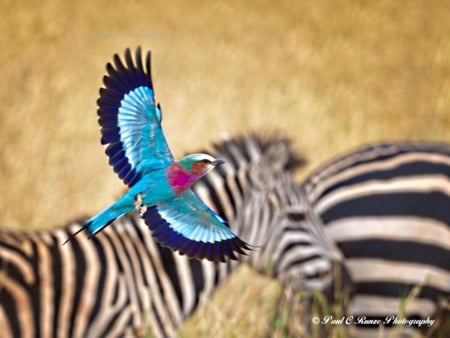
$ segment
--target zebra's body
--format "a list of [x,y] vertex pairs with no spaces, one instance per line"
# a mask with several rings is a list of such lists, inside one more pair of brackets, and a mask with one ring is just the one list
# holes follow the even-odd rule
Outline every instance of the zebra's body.
[[[174,336],[177,328],[196,308],[207,300],[213,291],[237,266],[236,262],[221,264],[190,260],[157,244],[148,228],[136,214],[130,214],[116,221],[101,234],[90,240],[83,234],[75,238],[68,245],[62,246],[63,241],[81,225],[76,222],[64,228],[36,232],[4,231],[0,232],[0,326],[5,337],[125,337],[141,335],[151,330],[156,337]],[[295,217],[304,212],[301,196],[293,183],[289,169],[295,163],[286,142],[278,140],[261,141],[256,136],[223,142],[215,147],[216,154],[227,159],[229,165],[221,168],[220,174],[210,177],[209,183],[195,187],[199,195],[210,199],[219,198],[224,202],[225,191],[235,190],[228,210],[222,209],[227,203],[214,203],[243,236],[258,244],[272,243],[274,248],[292,247],[290,240],[278,243],[279,235],[295,232],[300,234],[298,241],[304,253],[304,265],[294,271],[295,275],[283,275],[286,262],[281,255],[273,256],[274,250],[253,252],[248,261],[261,271],[268,271],[283,278],[293,278],[305,288],[323,288],[330,284],[332,267],[329,245],[315,229],[315,225]],[[213,184],[214,194],[207,194],[208,184]],[[272,229],[277,226],[281,228],[274,238]],[[262,217],[256,219],[254,213]]]
[[67,227],[45,231],[33,232],[3,231],[0,235],[0,257],[2,276],[0,280],[0,325],[3,337],[130,337],[140,336],[151,329],[156,336],[171,336],[188,315],[208,298],[217,285],[227,276],[235,265],[231,262],[217,265],[213,263],[187,259],[156,243],[146,225],[137,214],[133,213],[122,217],[101,235],[90,240],[84,235],[65,246],[60,245],[81,224],[77,221]]
[[[354,292],[349,311],[353,316],[365,316],[385,321],[387,316],[395,316],[399,319],[439,319],[439,314],[446,306],[447,314],[441,319],[448,322],[435,323],[434,327],[425,327],[431,331],[441,325],[449,325],[448,308],[450,293],[450,145],[421,142],[398,142],[365,147],[335,159],[321,167],[306,179],[303,185],[314,211],[323,221],[326,233],[340,249],[344,257],[345,265],[350,275]],[[378,335],[377,325],[365,324],[358,327],[358,336]],[[402,309],[402,303],[411,292],[414,287],[420,285],[420,293]],[[413,331],[404,325],[405,333]]]

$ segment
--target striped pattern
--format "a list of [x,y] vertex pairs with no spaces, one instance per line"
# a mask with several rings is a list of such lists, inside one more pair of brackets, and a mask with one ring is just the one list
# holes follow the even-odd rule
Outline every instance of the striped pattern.
[[[177,328],[197,307],[207,301],[214,289],[237,267],[238,263],[230,261],[220,264],[204,261],[191,260],[157,244],[148,228],[136,213],[131,213],[114,222],[102,234],[89,240],[84,233],[76,237],[66,246],[61,245],[82,223],[76,222],[63,228],[37,232],[4,231],[0,232],[0,326],[5,337],[133,337],[151,333],[158,338],[174,336]],[[264,141],[257,137],[232,139],[214,146],[214,150],[228,160],[229,164],[195,188],[198,194],[205,197],[236,226],[236,230],[256,243],[267,245],[248,260],[259,270],[266,271],[283,279],[294,278],[305,288],[324,288],[331,279],[331,265],[327,247],[329,243],[323,241],[319,232],[315,231],[313,223],[304,222],[302,197],[296,189],[286,191],[285,187],[293,187],[292,178],[287,171],[301,163],[290,152],[288,144],[283,140],[275,139]],[[304,262],[312,261],[306,269],[297,263],[296,275],[282,275],[288,265],[293,263],[289,255],[280,255],[279,252],[290,252],[290,239],[280,240],[279,235],[296,233],[295,240],[305,249]],[[279,226],[280,234],[271,230]]]
[[157,244],[145,224],[137,214],[132,213],[115,222],[103,234],[90,240],[83,234],[64,247],[60,244],[81,224],[76,222],[66,227],[49,231],[35,233],[4,231],[0,234],[0,264],[1,268],[0,289],[0,325],[3,337],[129,337],[140,336],[149,331],[158,337],[174,335],[177,328],[193,310],[207,299],[215,288],[231,271],[236,264],[229,262],[217,265],[210,262],[191,260]]
[[[304,182],[304,188],[314,210],[324,222],[326,234],[337,244],[345,258],[345,263],[353,283],[354,293],[350,308],[351,314],[383,319],[388,315],[400,314],[400,303],[411,291],[414,286],[421,285],[421,291],[414,301],[406,307],[407,319],[429,318],[436,319],[439,305],[446,302],[448,307],[450,291],[450,145],[421,142],[405,142],[379,145],[366,147],[337,158],[318,169]],[[378,335],[366,325],[360,328],[359,336]]]
[[[248,258],[248,263],[261,272],[275,276],[289,287],[296,284],[299,289],[324,289],[330,284],[333,260],[340,257],[326,238],[330,237],[342,251],[355,291],[350,307],[350,314],[379,318],[399,313],[399,298],[405,297],[415,284],[423,285],[421,293],[406,309],[409,319],[430,317],[436,319],[437,307],[449,299],[449,229],[448,212],[443,208],[449,204],[449,146],[424,143],[398,143],[367,147],[338,158],[315,171],[299,188],[288,173],[282,173],[298,165],[285,142],[265,142],[254,138],[231,140],[215,146],[216,151],[226,157],[230,165],[223,167],[196,186],[196,191],[233,224],[243,237],[264,246]],[[76,226],[37,233],[3,232],[0,239],[1,288],[0,293],[0,325],[11,336],[34,337],[37,329],[44,336],[52,336],[56,332],[73,336],[98,335],[140,335],[150,326],[156,336],[172,336],[183,321],[196,307],[206,301],[217,285],[236,267],[237,263],[215,264],[187,259],[157,245],[138,217],[132,214],[115,223],[102,237],[88,241],[83,237],[67,248],[58,246]],[[379,336],[379,330],[366,325],[358,328],[356,336]],[[417,334],[412,328],[406,328],[403,334]],[[99,259],[89,259],[94,253]],[[319,228],[322,220],[325,228]]]

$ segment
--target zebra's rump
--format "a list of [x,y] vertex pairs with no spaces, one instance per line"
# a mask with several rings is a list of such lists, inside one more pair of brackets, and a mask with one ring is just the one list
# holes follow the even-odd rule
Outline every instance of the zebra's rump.
[[[447,313],[443,316],[448,320],[448,305],[450,294],[450,146],[446,144],[419,142],[401,142],[376,145],[362,148],[329,162],[314,172],[304,183],[305,190],[316,212],[324,222],[325,231],[341,250],[345,258],[345,264],[352,279],[355,296],[352,301],[350,312],[356,315],[382,319],[400,314],[409,319],[434,318],[440,310]],[[414,296],[411,302],[404,303],[408,296]]]

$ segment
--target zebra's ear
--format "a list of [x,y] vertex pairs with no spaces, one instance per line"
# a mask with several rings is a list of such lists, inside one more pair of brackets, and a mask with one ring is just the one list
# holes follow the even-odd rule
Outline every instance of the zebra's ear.
[[269,168],[273,169],[277,171],[282,171],[285,166],[289,160],[290,153],[289,148],[286,143],[282,142],[277,142],[272,144],[265,150],[264,159],[265,165]]

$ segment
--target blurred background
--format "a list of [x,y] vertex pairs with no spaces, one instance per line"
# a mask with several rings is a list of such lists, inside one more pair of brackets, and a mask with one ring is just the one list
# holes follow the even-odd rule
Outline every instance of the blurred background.
[[[115,200],[125,188],[109,167],[99,139],[96,111],[96,100],[106,64],[116,52],[122,54],[125,48],[141,45],[144,50],[152,49],[153,77],[157,99],[162,105],[164,116],[163,124],[168,141],[176,156],[205,147],[224,133],[236,134],[254,131],[265,133],[279,132],[293,139],[294,147],[308,158],[309,164],[298,175],[300,179],[323,161],[361,145],[381,140],[422,139],[448,142],[450,135],[450,3],[441,1],[280,1],[140,1],[114,2],[101,0],[69,2],[1,0],[0,43],[0,226],[6,228],[37,229],[63,225],[72,219],[93,214]],[[201,310],[182,331],[181,337],[207,336],[226,337],[259,336],[270,325],[273,303],[279,291],[277,284],[242,268],[216,295],[213,302]]]

